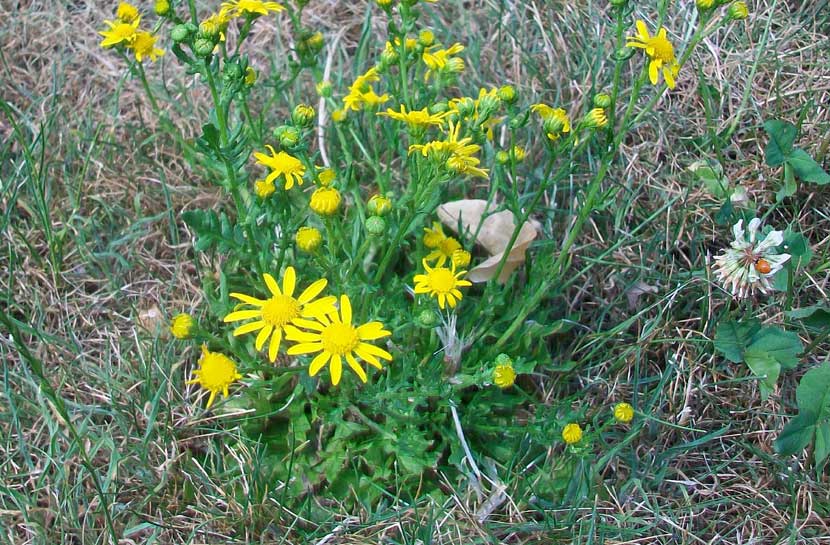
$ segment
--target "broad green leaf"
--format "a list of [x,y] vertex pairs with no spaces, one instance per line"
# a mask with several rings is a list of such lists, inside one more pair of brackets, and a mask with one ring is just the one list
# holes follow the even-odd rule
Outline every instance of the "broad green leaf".
[[793,263],[796,267],[805,266],[811,260],[813,253],[808,240],[800,233],[788,228],[783,233],[784,240],[782,246],[785,251],[791,255]]
[[795,178],[793,169],[790,164],[785,162],[784,165],[784,183],[777,193],[777,200],[781,201],[787,197],[794,195],[797,190],[797,184]]
[[824,171],[818,163],[808,154],[800,148],[796,148],[787,159],[787,163],[791,165],[796,176],[803,181],[814,183],[820,185],[824,185],[830,183],[830,174]]
[[795,454],[800,452],[810,443],[813,438],[815,427],[815,421],[811,414],[800,414],[788,422],[775,441],[775,448],[779,455],[786,456]]
[[765,161],[768,166],[773,167],[783,164],[792,151],[793,144],[796,138],[797,130],[795,126],[787,122],[779,120],[769,120],[764,123],[764,127],[770,138],[765,150]]
[[785,313],[788,317],[801,320],[804,325],[813,329],[825,329],[830,328],[830,308],[823,305],[818,304],[807,307],[785,311]]
[[799,361],[798,356],[803,350],[803,345],[797,334],[780,329],[776,327],[765,327],[757,332],[752,338],[752,340],[747,349],[747,355],[751,351],[754,353],[765,353],[775,360],[785,369],[792,369],[796,367]]
[[743,354],[753,336],[760,328],[760,323],[756,320],[750,320],[743,322],[733,321],[719,323],[716,330],[714,345],[715,349],[722,354],[727,359],[735,363],[740,363],[744,361]]
[[816,421],[830,420],[830,364],[826,364],[810,370],[803,376],[796,392],[797,403],[800,412],[809,412],[815,415]]
[[749,349],[744,353],[745,362],[752,371],[760,380],[760,386],[762,398],[765,401],[773,391],[781,370],[781,366],[776,359],[766,352]]
[[818,471],[822,471],[825,462],[830,452],[830,421],[824,421],[816,426],[814,457],[816,467]]

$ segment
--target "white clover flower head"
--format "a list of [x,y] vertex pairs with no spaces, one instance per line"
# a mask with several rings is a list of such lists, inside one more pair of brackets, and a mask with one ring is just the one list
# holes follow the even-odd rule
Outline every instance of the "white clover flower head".
[[747,297],[757,288],[763,294],[773,290],[770,280],[790,258],[790,254],[779,254],[774,250],[783,243],[783,231],[771,231],[760,241],[758,232],[761,222],[760,218],[754,218],[749,222],[746,232],[743,227],[743,220],[739,220],[733,227],[734,243],[720,255],[714,258],[716,272],[721,282],[738,298]]

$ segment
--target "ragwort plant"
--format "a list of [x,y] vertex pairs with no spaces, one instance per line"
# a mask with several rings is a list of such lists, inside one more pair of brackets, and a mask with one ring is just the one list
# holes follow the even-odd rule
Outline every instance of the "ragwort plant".
[[[532,105],[512,86],[498,83],[467,96],[459,91],[467,66],[463,36],[440,36],[420,23],[424,3],[413,0],[377,0],[378,16],[386,17],[388,35],[378,42],[362,41],[359,58],[372,58],[346,86],[331,82],[321,57],[325,37],[301,24],[305,1],[284,4],[254,0],[224,1],[212,15],[200,17],[193,2],[158,0],[153,17],[124,2],[102,32],[102,45],[119,54],[143,87],[162,124],[186,150],[189,160],[227,195],[227,207],[184,212],[183,219],[195,235],[195,250],[214,264],[200,276],[205,304],[196,317],[181,313],[172,320],[172,336],[198,347],[199,357],[187,380],[207,395],[204,408],[224,414],[223,425],[238,427],[267,450],[267,476],[283,496],[300,497],[325,485],[328,495],[370,503],[391,491],[413,496],[437,488],[436,469],[455,467],[480,487],[519,465],[536,468],[552,445],[561,451],[553,467],[537,467],[555,501],[588,496],[598,471],[639,429],[635,407],[624,401],[602,407],[574,407],[569,400],[540,402],[532,375],[564,357],[550,337],[571,327],[556,301],[573,282],[572,249],[600,196],[623,139],[691,69],[686,66],[695,47],[709,34],[748,15],[744,2],[698,1],[699,25],[685,44],[660,25],[670,4],[664,1],[651,22],[635,20],[626,0],[612,0],[613,41],[607,45],[614,70],[595,74],[596,86],[586,103]],[[213,107],[194,143],[182,138],[158,102],[167,98],[148,81],[143,65],[169,53],[210,92]],[[293,48],[286,73],[262,76],[249,65],[248,36],[264,17],[290,25]],[[561,198],[580,202],[576,215],[558,219],[557,231],[541,231],[533,216],[545,210],[544,196],[576,173],[590,180]],[[269,110],[255,112],[250,94],[258,87],[274,104],[286,89],[297,85],[317,91],[280,120]],[[534,240],[562,237],[560,243],[533,245]],[[769,255],[770,267],[780,267],[786,259]]]

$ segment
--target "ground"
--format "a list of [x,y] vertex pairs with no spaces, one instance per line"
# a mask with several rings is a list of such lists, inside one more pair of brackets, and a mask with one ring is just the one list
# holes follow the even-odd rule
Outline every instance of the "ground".
[[[199,276],[181,211],[218,204],[222,195],[187,166],[176,144],[157,127],[138,81],[128,76],[123,60],[99,47],[96,32],[112,14],[111,2],[52,2],[32,0],[0,4],[0,190],[2,238],[0,288],[6,320],[0,327],[3,389],[0,393],[0,541],[8,543],[105,543],[115,534],[121,543],[584,543],[830,543],[830,483],[804,455],[781,459],[771,443],[795,411],[795,387],[804,371],[827,358],[827,341],[802,334],[810,350],[765,402],[752,376],[712,352],[713,323],[732,302],[715,292],[704,270],[729,233],[712,220],[720,204],[691,179],[687,166],[709,153],[703,142],[711,133],[726,134],[726,174],[763,207],[773,206],[781,173],[763,165],[764,121],[773,117],[801,123],[799,144],[824,163],[830,140],[830,15],[825,2],[751,1],[751,16],[706,40],[677,87],[623,144],[621,167],[608,185],[626,197],[590,219],[575,253],[619,241],[615,252],[575,268],[582,271],[567,291],[568,308],[591,318],[591,329],[576,343],[589,363],[574,371],[534,379],[542,397],[579,394],[581,404],[626,397],[637,384],[654,384],[644,405],[653,412],[631,455],[607,466],[601,490],[591,503],[574,510],[529,509],[530,491],[518,482],[505,484],[505,497],[483,523],[477,517],[490,499],[455,481],[445,483],[454,493],[442,504],[430,499],[347,513],[322,493],[316,505],[330,513],[325,524],[311,523],[304,512],[281,507],[255,473],[236,477],[250,492],[246,503],[224,493],[228,484],[216,464],[223,444],[244,444],[234,432],[214,426],[210,414],[197,409],[183,385],[189,362],[156,327],[176,312],[200,306]],[[426,21],[444,42],[461,41],[478,61],[469,63],[469,86],[512,83],[522,95],[575,101],[590,91],[589,52],[610,29],[605,1],[438,1]],[[797,196],[772,208],[769,217],[803,232],[815,252],[793,307],[827,299],[830,198],[819,186],[803,186]],[[304,22],[325,34],[336,70],[351,73],[350,55],[364,27],[369,3],[312,0]],[[163,62],[149,68],[151,78],[165,77],[177,104],[164,108],[185,137],[194,137],[208,106],[203,90]],[[266,51],[252,62],[266,72],[282,54],[280,31],[269,21],[253,39]],[[676,36],[689,35],[696,16],[694,1],[672,2],[668,24]],[[695,85],[694,70],[706,76],[719,109],[711,122]],[[751,310],[766,323],[783,323],[782,306],[760,305]],[[285,111],[293,98],[313,99],[308,84],[274,107]],[[646,291],[629,307],[631,285]],[[101,495],[109,500],[109,520],[101,516]],[[386,32],[380,16],[369,23],[375,32]],[[637,2],[637,10],[651,14],[654,2]],[[256,460],[256,453],[237,448],[241,460]]]

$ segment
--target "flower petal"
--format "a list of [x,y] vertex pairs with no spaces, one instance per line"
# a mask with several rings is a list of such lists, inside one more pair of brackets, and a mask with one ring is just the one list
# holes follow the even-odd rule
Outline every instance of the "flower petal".
[[225,323],[244,320],[257,317],[261,317],[262,313],[260,309],[254,310],[244,310],[232,312],[226,315],[223,319]]
[[309,375],[313,377],[316,375],[329,360],[331,356],[330,352],[324,351],[317,355],[312,361],[309,368]]
[[283,276],[283,291],[284,295],[288,296],[292,296],[296,285],[296,274],[295,269],[291,266],[287,266]]
[[265,301],[261,300],[245,294],[239,293],[234,292],[229,294],[230,296],[245,303],[260,307],[264,305]]
[[361,340],[373,340],[391,335],[391,332],[383,329],[383,324],[379,322],[370,322],[358,327],[357,330],[358,335]]
[[287,354],[292,355],[298,355],[307,354],[323,350],[323,345],[320,343],[302,343],[294,345],[287,350]]
[[331,359],[330,366],[330,373],[331,377],[332,385],[336,386],[339,384],[342,374],[342,360],[340,354],[333,354]]
[[362,342],[356,347],[366,353],[374,355],[384,359],[391,362],[393,358],[391,354],[385,350],[379,347],[365,342]]
[[301,294],[298,298],[298,302],[301,304],[305,304],[308,303],[316,297],[326,287],[327,283],[327,279],[319,279],[307,287]]
[[256,338],[255,345],[257,350],[261,350],[274,328],[274,325],[268,324],[263,328],[261,329]]
[[278,296],[283,295],[281,291],[278,284],[272,275],[268,273],[264,273],[263,276],[265,283],[269,290],[274,296]]
[[342,294],[340,300],[340,311],[342,318],[342,322],[345,324],[351,324],[352,318],[352,309],[350,301],[348,295]]
[[309,329],[320,332],[324,331],[326,326],[321,323],[317,321],[309,320],[301,318],[295,318],[291,323],[302,328]]
[[367,383],[367,375],[365,371],[361,365],[357,361],[351,353],[347,353],[345,356],[348,363],[351,369],[356,373],[363,383]]
[[233,332],[233,336],[238,336],[262,329],[267,325],[264,321],[260,320],[259,321],[251,322],[240,326],[236,328]]
[[276,359],[278,353],[282,338],[282,329],[276,328],[271,337],[269,348],[269,360],[273,363]]

